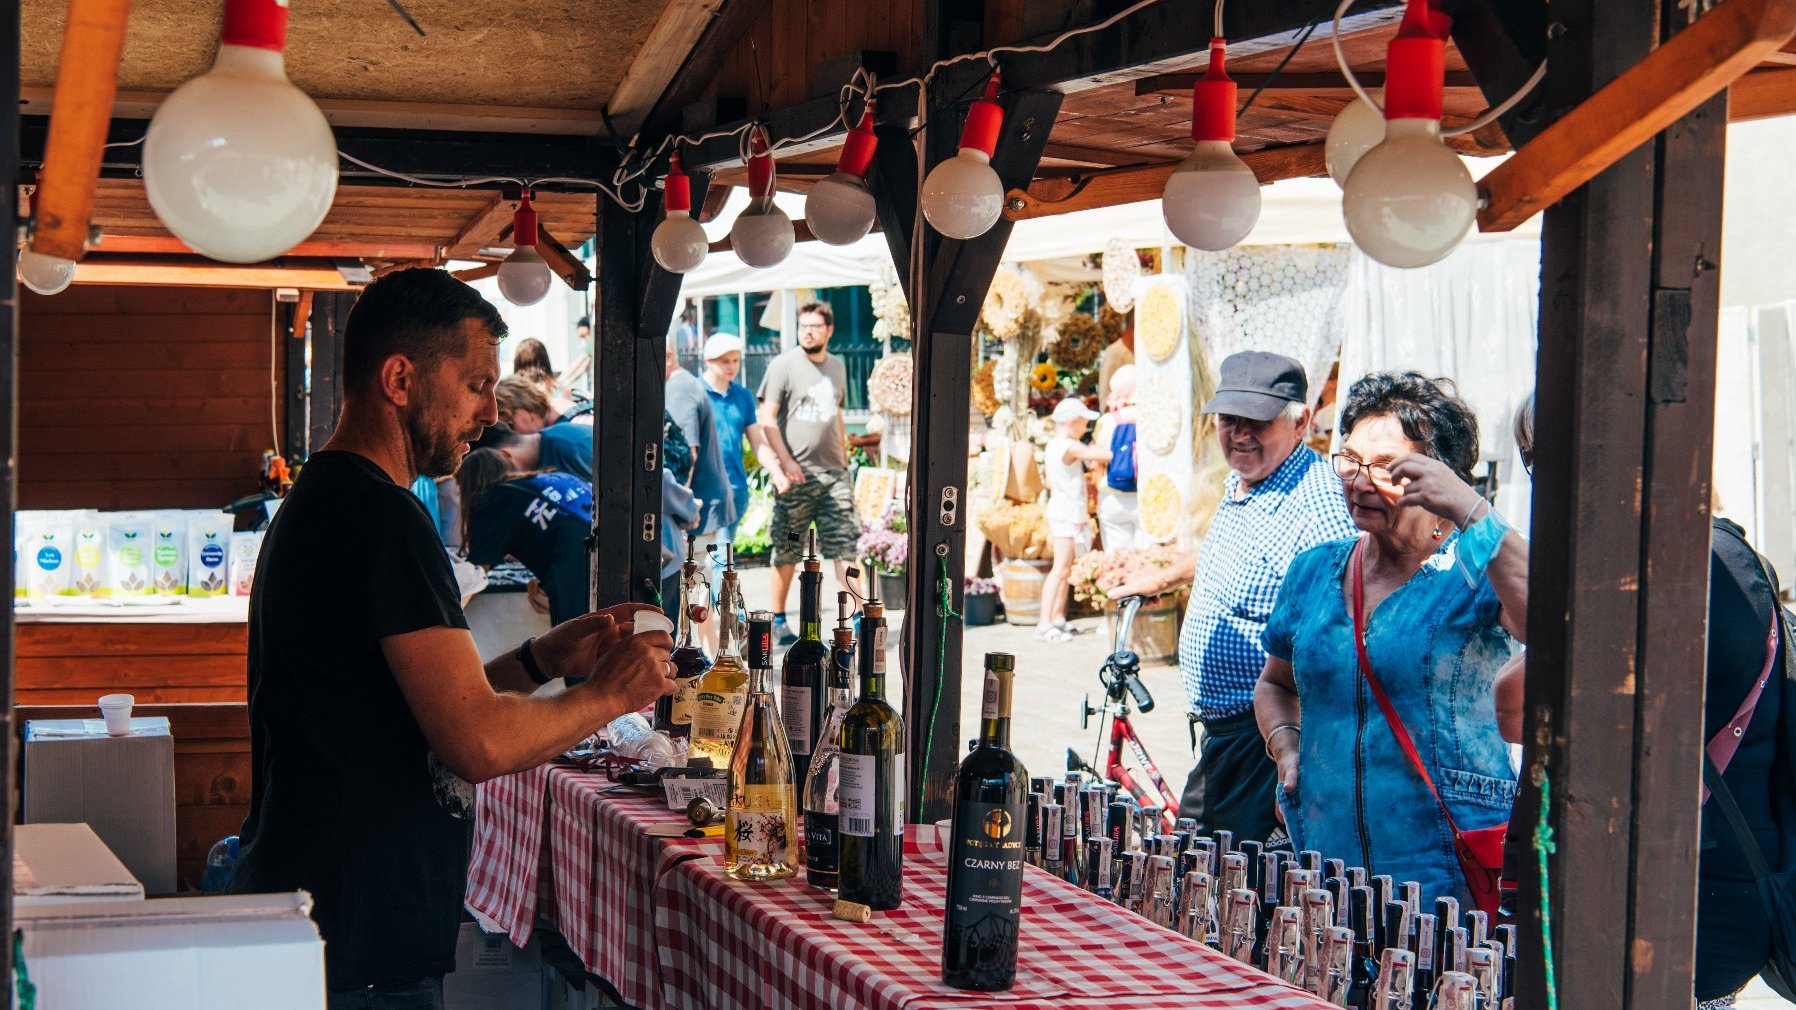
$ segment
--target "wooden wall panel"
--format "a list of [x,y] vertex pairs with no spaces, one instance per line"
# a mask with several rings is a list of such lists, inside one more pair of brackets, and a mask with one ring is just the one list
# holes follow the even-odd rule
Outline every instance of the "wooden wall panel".
[[[272,292],[253,290],[76,286],[56,297],[22,296],[20,374],[20,507],[28,509],[217,508],[255,489],[262,451],[277,446],[270,368],[275,351]],[[285,355],[273,363],[275,388],[284,388]]]
[[[827,0],[773,0],[768,16],[757,22],[726,62],[707,95],[747,97],[752,113],[758,113],[763,99],[772,110],[798,104],[811,97],[815,66],[853,52],[865,50],[896,52],[900,69],[911,70],[918,66],[921,10],[916,0],[884,0],[872,3],[846,5]],[[832,90],[843,82],[827,82]],[[756,59],[761,79],[757,84]]]
[[113,692],[131,692],[140,704],[246,702],[247,625],[239,623],[197,624],[145,624],[114,622],[87,623],[24,623],[17,626],[16,697],[18,705],[93,704],[100,695]]

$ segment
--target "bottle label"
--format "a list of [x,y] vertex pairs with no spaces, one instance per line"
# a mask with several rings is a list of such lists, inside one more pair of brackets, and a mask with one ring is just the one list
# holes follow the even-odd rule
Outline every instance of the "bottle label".
[[811,726],[812,687],[787,685],[782,685],[780,707],[781,720],[793,754],[806,755],[813,753]]
[[1417,939],[1417,962],[1418,970],[1425,972],[1432,971],[1434,966],[1434,938],[1432,929],[1418,932]]
[[863,837],[873,837],[875,828],[876,792],[876,758],[871,755],[856,755],[844,753],[838,756],[839,780],[839,823],[842,834]]
[[872,638],[872,669],[875,674],[883,677],[885,673],[887,628],[882,624],[875,628]]
[[733,866],[749,865],[774,866],[791,864],[792,831],[796,828],[794,791],[790,784],[743,786],[733,798],[727,813],[725,833],[727,864]]
[[746,701],[746,692],[733,692],[724,693],[697,691],[694,699],[693,732],[696,747],[702,750],[706,742],[715,741],[725,761],[734,747]]
[[1007,977],[1013,975],[1019,934],[1024,857],[1024,827],[1022,806],[965,801],[956,806],[944,928],[944,962],[963,971]]
[[834,873],[839,870],[839,848],[837,836],[838,815],[814,811],[807,811],[804,818],[807,868],[813,872]]
[[987,720],[1005,717],[1000,705],[1000,687],[998,675],[988,671],[984,680],[984,688],[982,708],[982,718]]
[[676,679],[676,690],[672,698],[670,708],[670,723],[675,726],[689,725],[693,722],[696,702],[698,678]]

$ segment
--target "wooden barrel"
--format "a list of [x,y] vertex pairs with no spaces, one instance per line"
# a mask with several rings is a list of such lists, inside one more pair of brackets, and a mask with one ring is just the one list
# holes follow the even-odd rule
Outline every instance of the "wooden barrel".
[[1053,563],[1049,560],[1005,559],[1000,570],[1001,594],[1006,610],[1008,624],[1032,626],[1038,623],[1041,611],[1042,588],[1047,574],[1051,569]]

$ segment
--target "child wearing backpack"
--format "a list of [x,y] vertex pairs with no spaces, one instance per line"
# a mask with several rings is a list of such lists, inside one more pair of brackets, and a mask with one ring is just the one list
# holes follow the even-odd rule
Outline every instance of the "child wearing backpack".
[[1137,374],[1135,365],[1122,365],[1111,375],[1106,397],[1107,412],[1096,422],[1092,445],[1107,447],[1110,453],[1103,480],[1099,483],[1097,516],[1103,549],[1110,551],[1152,546],[1140,529],[1137,504],[1136,429],[1134,402]]

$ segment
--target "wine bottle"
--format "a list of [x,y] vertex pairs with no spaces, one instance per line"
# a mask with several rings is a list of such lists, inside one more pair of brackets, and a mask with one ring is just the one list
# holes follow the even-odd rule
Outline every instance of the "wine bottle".
[[904,744],[903,718],[884,700],[886,626],[882,605],[875,596],[867,601],[862,610],[859,662],[861,694],[844,718],[839,763],[840,897],[878,911],[896,909],[902,904],[903,798],[901,757]]
[[833,891],[838,887],[840,841],[838,831],[839,810],[840,736],[845,717],[853,702],[852,687],[854,644],[852,601],[850,594],[838,593],[838,620],[830,654],[829,708],[818,737],[818,742],[805,783],[804,797],[807,881],[813,886]]
[[747,695],[748,677],[741,653],[745,629],[743,625],[744,613],[738,575],[733,564],[733,551],[726,544],[726,565],[722,577],[719,596],[720,636],[718,654],[712,666],[701,678],[696,691],[690,754],[694,758],[709,758],[714,768],[730,768]]
[[731,878],[748,881],[772,881],[794,876],[793,833],[798,827],[792,756],[766,683],[771,671],[773,613],[759,610],[750,616],[748,649],[749,687],[730,767],[725,832],[725,866]]
[[800,573],[800,637],[787,651],[783,661],[780,694],[780,715],[792,749],[798,787],[803,791],[813,755],[819,744],[818,734],[828,716],[828,670],[830,651],[821,639],[821,569],[816,547],[816,530],[806,531],[805,554]]
[[[989,652],[986,656],[980,746],[962,762],[956,775],[944,923],[942,979],[949,986],[981,992],[1009,989],[1015,980],[1020,922],[1024,856],[1024,816],[1028,775],[1022,763],[1009,749],[1010,717],[1014,656]],[[1110,888],[1107,871],[1100,886]]]
[[710,589],[701,566],[695,559],[696,534],[687,534],[687,555],[680,569],[680,609],[676,647],[669,657],[674,665],[675,692],[656,700],[654,729],[672,738],[688,738],[691,733],[698,683],[712,665],[697,639],[697,628],[704,623],[710,611]]

